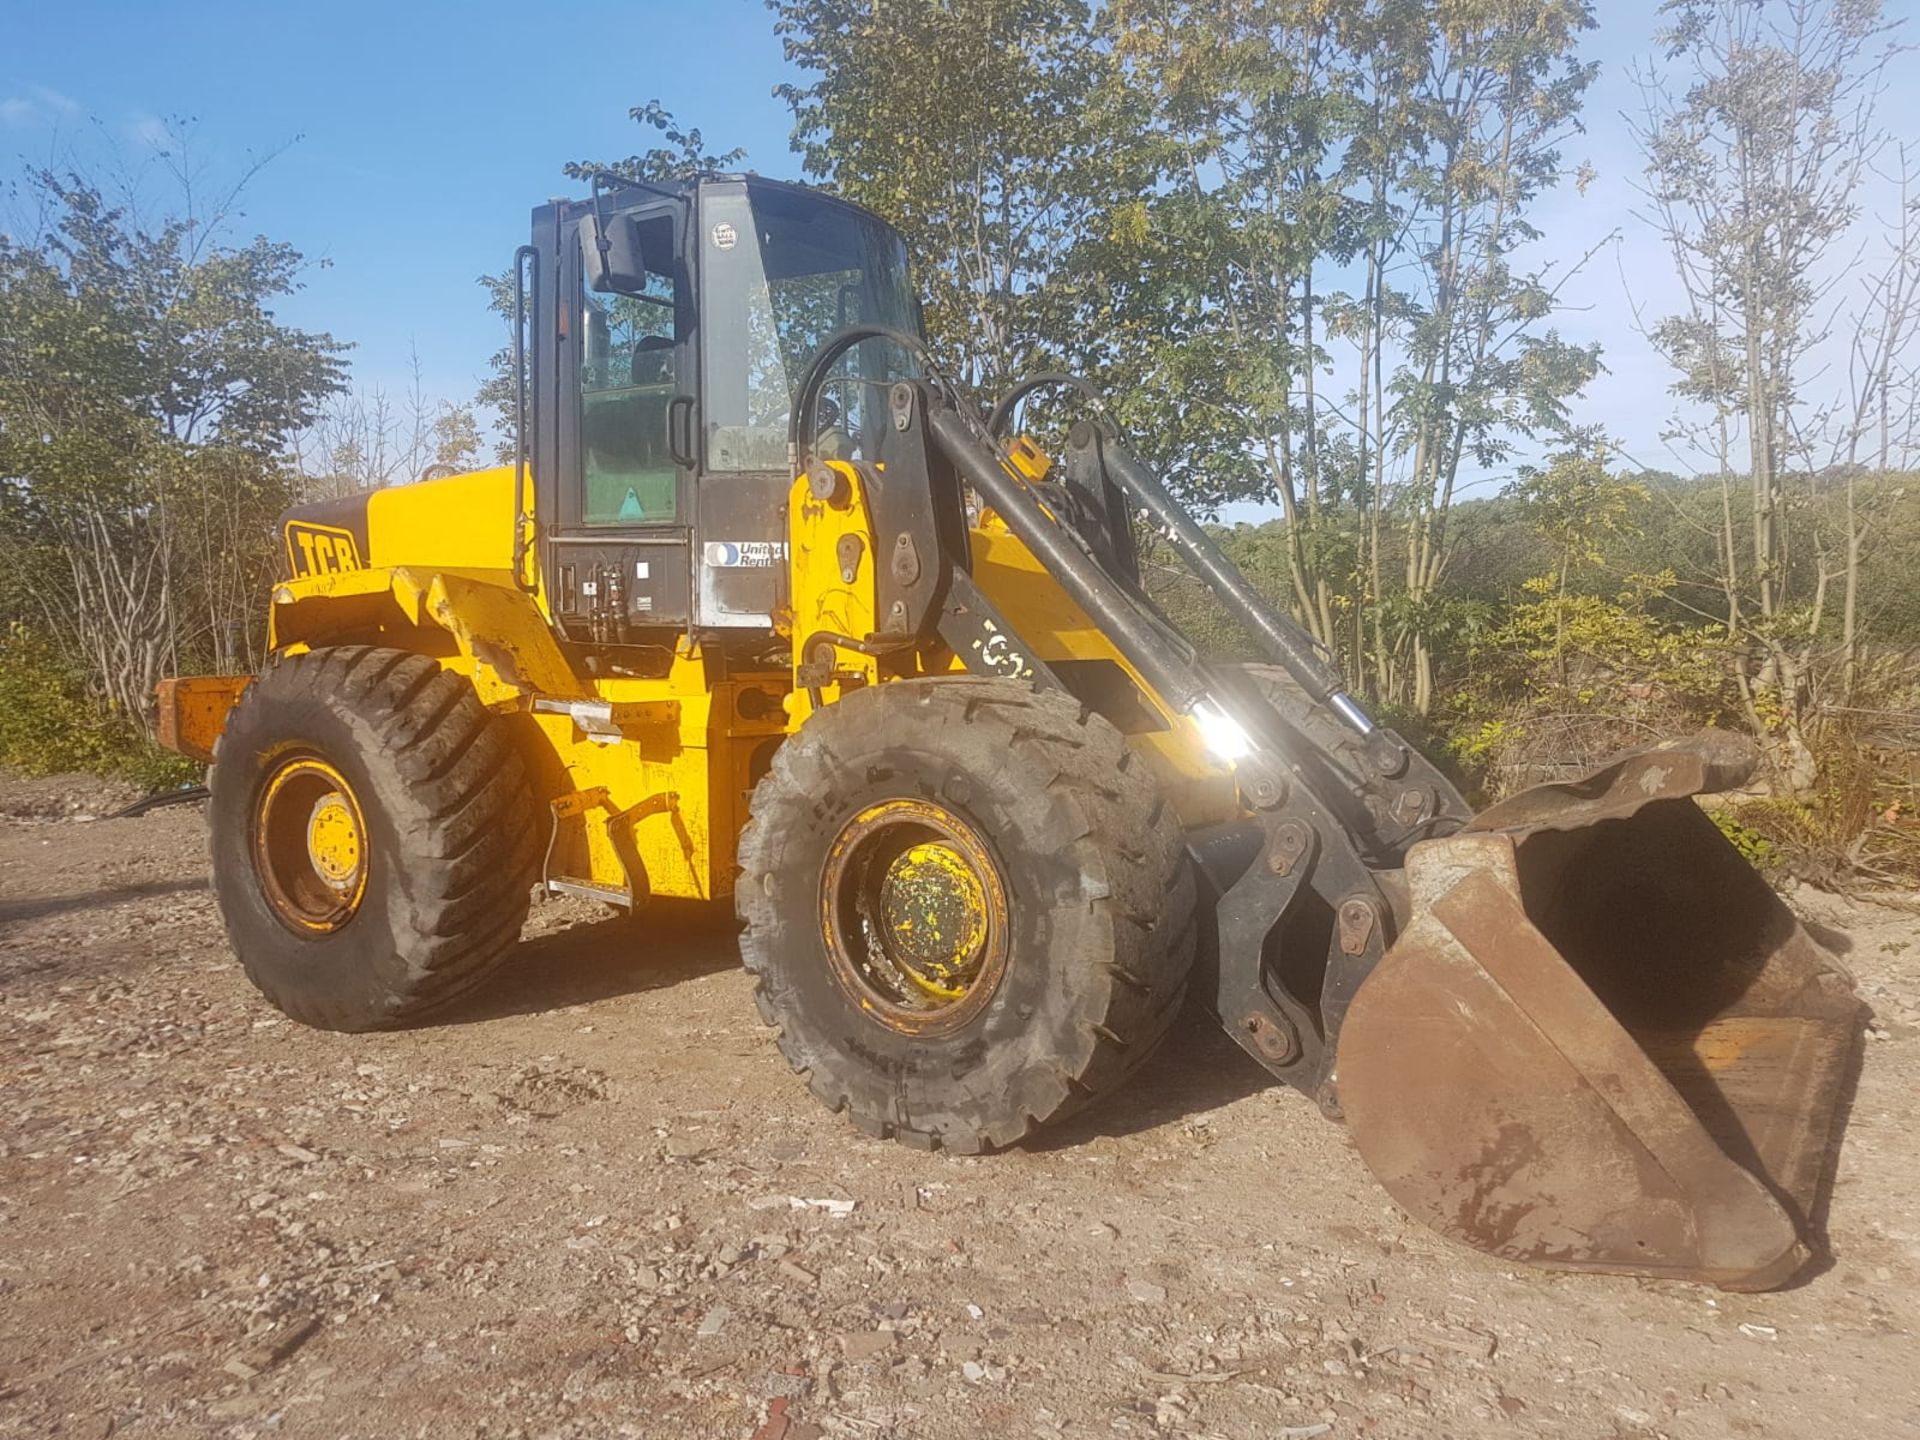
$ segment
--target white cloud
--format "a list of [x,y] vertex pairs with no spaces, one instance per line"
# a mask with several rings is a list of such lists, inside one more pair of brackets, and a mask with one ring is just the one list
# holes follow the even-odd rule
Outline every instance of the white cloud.
[[164,152],[172,148],[174,142],[170,128],[164,120],[151,115],[139,115],[129,124],[127,132],[131,140],[140,145],[158,152]]
[[72,98],[48,86],[34,84],[26,87],[26,92],[0,99],[0,127],[23,128],[76,115],[82,107]]
[[78,114],[81,108],[78,102],[61,92],[47,86],[36,84],[29,86],[29,91],[36,100],[48,110],[60,115],[70,116]]

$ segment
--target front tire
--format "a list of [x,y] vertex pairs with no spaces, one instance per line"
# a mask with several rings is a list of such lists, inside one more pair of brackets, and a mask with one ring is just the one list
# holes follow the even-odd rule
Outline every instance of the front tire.
[[500,724],[480,703],[469,682],[422,655],[355,645],[278,658],[242,693],[216,746],[209,814],[215,892],[230,939],[253,983],[274,1006],[305,1024],[338,1032],[393,1028],[417,1021],[474,987],[498,965],[520,934],[535,873],[534,812],[521,759]]
[[781,1051],[818,1097],[871,1134],[970,1154],[1011,1144],[1117,1087],[1157,1046],[1180,1008],[1195,948],[1195,889],[1180,826],[1151,778],[1112,725],[1066,696],[984,677],[892,682],[855,692],[807,721],[756,788],[739,852],[743,873],[735,893],[761,1016],[778,1028]]

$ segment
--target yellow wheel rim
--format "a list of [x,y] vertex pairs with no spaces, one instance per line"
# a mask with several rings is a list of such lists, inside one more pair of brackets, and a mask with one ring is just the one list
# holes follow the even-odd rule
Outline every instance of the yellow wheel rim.
[[315,869],[329,885],[339,890],[349,890],[358,877],[361,869],[362,844],[358,819],[343,793],[336,791],[323,796],[316,804],[309,821],[308,832],[309,857]]
[[903,977],[922,992],[942,1002],[962,998],[967,992],[968,972],[983,952],[987,923],[986,889],[964,855],[947,840],[913,843],[887,866],[879,885],[879,913],[892,939]]
[[254,858],[265,896],[278,917],[300,934],[323,934],[339,929],[354,917],[365,894],[369,869],[369,843],[363,812],[351,785],[336,767],[314,755],[298,755],[283,760],[267,775],[253,812]]
[[875,1019],[904,1033],[931,1034],[957,1029],[979,1014],[991,999],[1006,969],[1009,939],[1006,888],[991,850],[971,823],[946,807],[930,801],[897,799],[866,807],[847,820],[829,850],[822,877],[820,922],[832,972],[850,998]]

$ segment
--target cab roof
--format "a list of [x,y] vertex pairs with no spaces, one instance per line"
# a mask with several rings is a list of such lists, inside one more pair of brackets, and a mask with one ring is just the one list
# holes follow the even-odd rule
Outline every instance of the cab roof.
[[[607,194],[652,195],[692,202],[702,187],[714,184],[743,184],[754,190],[780,191],[811,202],[831,205],[872,219],[893,228],[885,219],[867,208],[830,191],[798,182],[773,179],[750,172],[725,172],[711,171],[659,181],[638,181],[605,171]],[[585,212],[592,205],[589,197],[556,197],[534,210],[534,219],[551,218],[556,211],[563,216]]]

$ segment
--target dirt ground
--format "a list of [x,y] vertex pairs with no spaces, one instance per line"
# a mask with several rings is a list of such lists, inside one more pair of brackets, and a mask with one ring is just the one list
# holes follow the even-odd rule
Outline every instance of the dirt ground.
[[0,783],[0,1436],[78,1436],[903,1437],[1889,1436],[1920,1433],[1920,1144],[1911,1113],[1920,1071],[1920,926],[1912,911],[1796,896],[1855,971],[1876,1014],[1830,1210],[1831,1261],[1797,1287],[1769,1296],[1517,1270],[1453,1248],[1402,1218],[1342,1135],[1194,1015],[1128,1092],[1037,1146],[978,1160],[924,1154],[865,1139],[822,1110],[787,1073],[753,1011],[726,917],[659,908],[632,922],[569,901],[540,905],[514,963],[441,1025],[408,1033],[356,1038],[301,1030],[256,999],[225,946],[211,898],[199,806],[96,821],[112,797]]

